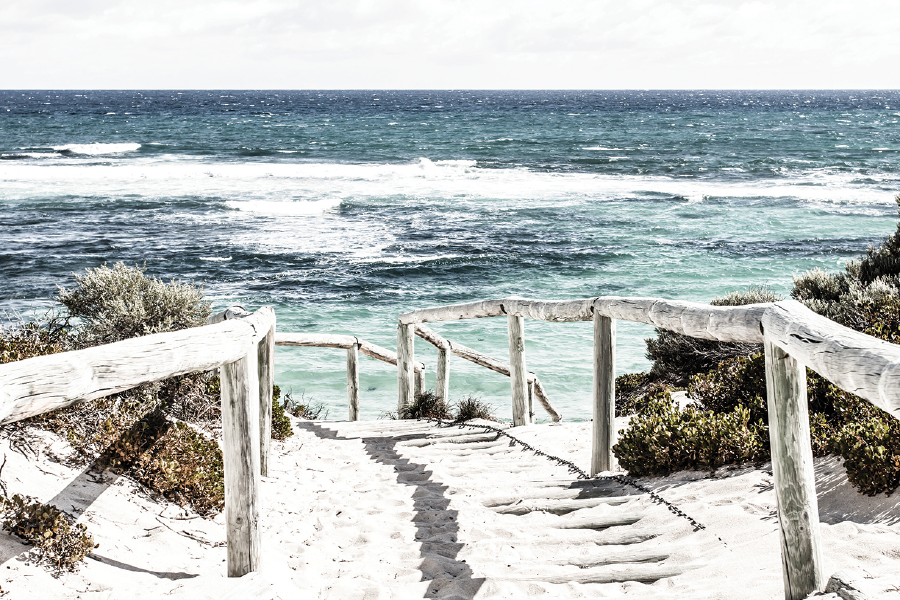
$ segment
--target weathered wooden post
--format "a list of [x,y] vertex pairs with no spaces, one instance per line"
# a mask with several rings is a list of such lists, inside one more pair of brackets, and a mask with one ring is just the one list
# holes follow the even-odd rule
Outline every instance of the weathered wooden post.
[[806,368],[767,338],[765,344],[765,360],[770,438],[774,483],[779,523],[786,600],[801,600],[813,592],[823,590],[825,585],[820,546],[819,521],[807,401]]
[[227,573],[229,577],[240,577],[259,568],[260,545],[259,528],[260,447],[259,392],[259,368],[257,362],[259,351],[254,345],[245,357],[220,367],[221,399],[222,403],[225,510],[227,549]]
[[397,343],[398,390],[398,417],[402,416],[406,407],[412,404],[414,397],[414,325],[398,324]]
[[425,392],[426,390],[425,370],[424,367],[419,369],[414,369],[414,395],[417,396]]
[[435,393],[437,397],[442,399],[446,402],[449,402],[449,349],[446,347],[440,347],[438,351],[436,370],[435,387]]
[[347,348],[347,382],[349,421],[357,421],[359,417],[359,379],[358,352],[359,344],[357,343]]
[[259,405],[260,474],[268,477],[268,468],[269,452],[271,441],[271,426],[273,402],[274,372],[274,350],[275,324],[273,323],[268,333],[258,344],[258,353]]
[[591,469],[592,477],[600,472],[612,470],[614,462],[612,447],[615,436],[615,339],[616,333],[615,320],[600,314],[595,310],[593,317],[594,334],[593,345],[593,413]]
[[520,316],[508,315],[508,338],[510,361],[510,377],[512,393],[513,426],[520,426],[528,424],[527,411],[527,400],[528,392],[527,375],[524,350],[524,318]]
[[527,406],[527,410],[528,424],[533,424],[535,415],[534,408],[534,379],[533,377],[528,381]]

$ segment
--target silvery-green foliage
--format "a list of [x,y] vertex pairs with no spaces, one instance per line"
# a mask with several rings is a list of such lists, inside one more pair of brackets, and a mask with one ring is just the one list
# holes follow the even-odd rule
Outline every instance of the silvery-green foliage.
[[[869,247],[864,258],[847,262],[843,272],[828,273],[820,269],[815,269],[795,277],[792,297],[803,303],[813,311],[839,323],[860,331],[865,331],[874,325],[870,321],[871,307],[881,305],[900,297],[900,223],[896,231],[879,245]],[[900,195],[894,198],[900,207]]]
[[66,307],[70,316],[80,318],[79,343],[82,347],[99,345],[150,334],[172,331],[203,325],[211,312],[210,303],[203,300],[202,288],[175,280],[168,283],[145,274],[145,268],[127,266],[120,262],[110,267],[103,265],[93,269],[89,268],[81,275],[75,274],[76,285],[73,289],[59,288],[58,301]]

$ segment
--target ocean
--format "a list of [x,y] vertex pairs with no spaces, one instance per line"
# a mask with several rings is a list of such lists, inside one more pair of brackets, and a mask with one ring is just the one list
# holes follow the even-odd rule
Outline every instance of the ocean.
[[[815,267],[835,271],[895,230],[900,189],[900,91],[0,91],[0,310],[29,314],[52,304],[58,285],[71,286],[73,272],[117,261],[146,266],[148,274],[200,283],[216,307],[274,305],[281,331],[351,334],[394,349],[398,314],[412,309],[514,295],[544,299],[571,299],[602,295],[656,296],[700,302],[760,283],[788,295],[794,275]],[[590,419],[591,324],[526,322],[526,360],[566,420]],[[346,419],[345,356],[340,349],[278,348],[275,382],[295,397],[326,403],[330,419]],[[495,405],[499,417],[511,417],[509,379],[453,357],[451,361],[451,398],[475,395]],[[382,363],[361,357],[361,417],[374,418],[396,406],[396,370]],[[506,360],[506,319],[484,319],[433,325],[444,336]],[[619,323],[617,372],[646,371],[644,338],[654,334],[651,327]],[[428,366],[428,385],[433,386],[435,351],[418,339],[415,355]]]

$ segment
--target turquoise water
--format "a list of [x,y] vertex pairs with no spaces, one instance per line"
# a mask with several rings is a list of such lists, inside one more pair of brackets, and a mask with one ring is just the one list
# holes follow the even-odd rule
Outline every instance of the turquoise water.
[[[146,263],[149,274],[201,282],[217,306],[273,304],[283,331],[350,333],[393,349],[397,314],[417,308],[511,295],[551,299],[572,299],[604,294],[657,296],[703,301],[751,284],[765,284],[786,294],[793,274],[816,267],[834,270],[897,227],[895,196],[900,190],[900,93],[896,92],[45,92],[4,92],[0,101],[0,308],[26,311],[51,303],[57,284],[70,284],[71,273],[106,262]],[[590,325],[526,322],[527,367],[537,373],[566,419],[589,419]],[[282,387],[327,403],[331,418],[346,418],[344,356],[341,350],[279,348],[275,378]],[[451,396],[478,395],[509,415],[509,380],[456,358],[451,363]],[[434,325],[445,336],[500,358],[506,358],[505,319],[484,319]],[[370,419],[396,405],[396,373],[387,365],[364,358],[361,366],[362,416]],[[645,370],[643,338],[653,333],[648,327],[619,323],[618,372]],[[429,367],[429,385],[433,385],[435,352],[419,340],[415,352]]]

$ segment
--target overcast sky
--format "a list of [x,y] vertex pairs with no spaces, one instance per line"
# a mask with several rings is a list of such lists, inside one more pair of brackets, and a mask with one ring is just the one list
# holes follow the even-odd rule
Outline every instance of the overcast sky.
[[0,65],[0,88],[222,88],[237,89],[482,88],[556,89],[711,88],[900,88],[900,3],[895,0],[782,0],[777,2],[661,0],[239,0],[1,0],[0,5],[0,38],[4,52]]

